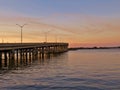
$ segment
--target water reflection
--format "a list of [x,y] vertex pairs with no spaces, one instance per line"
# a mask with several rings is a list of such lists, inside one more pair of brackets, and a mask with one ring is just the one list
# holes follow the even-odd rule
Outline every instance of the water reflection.
[[[30,66],[35,63],[37,62],[37,63],[41,65],[48,64],[49,64],[51,58],[56,57],[62,55],[60,53],[58,54],[39,54],[35,56],[31,55],[33,56],[29,55],[23,55],[22,58],[18,58],[15,54],[15,57],[11,59],[7,58],[9,59],[4,59],[4,57],[1,61],[0,59],[0,72],[1,74],[6,72],[10,70],[15,70],[29,66]],[[29,54],[28,52],[27,54]]]
[[52,53],[50,56],[46,55],[44,55],[44,58],[36,57],[36,59],[32,59],[34,60],[28,58],[27,62],[22,60],[22,65],[18,59],[18,67],[15,63],[17,70],[13,69],[8,73],[4,74],[0,74],[0,90],[15,90],[13,89],[22,90],[69,90],[120,90],[120,84],[119,86],[120,80],[120,59],[119,61],[120,54],[120,50],[81,50],[79,51],[72,51],[66,52],[68,53],[53,55]]

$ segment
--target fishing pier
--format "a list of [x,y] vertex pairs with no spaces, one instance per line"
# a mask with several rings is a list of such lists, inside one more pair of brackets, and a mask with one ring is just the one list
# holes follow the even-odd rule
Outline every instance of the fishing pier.
[[31,61],[37,59],[41,58],[45,58],[43,57],[48,56],[51,54],[56,54],[66,52],[68,49],[68,43],[1,43],[0,46],[0,68],[5,67],[10,67],[8,66],[12,67],[10,66],[15,65],[21,64],[20,65],[24,63],[25,64],[27,64],[29,62],[33,62]]

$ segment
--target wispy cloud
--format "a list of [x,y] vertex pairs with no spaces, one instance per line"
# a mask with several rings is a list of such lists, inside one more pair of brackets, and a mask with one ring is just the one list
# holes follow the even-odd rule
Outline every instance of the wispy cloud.
[[[64,41],[66,41],[72,43],[89,43],[89,45],[92,43],[100,44],[111,43],[117,43],[118,45],[118,37],[120,40],[119,32],[120,34],[120,17],[101,17],[89,15],[81,14],[58,14],[52,15],[48,17],[39,18],[35,17],[29,17],[17,15],[2,15],[1,13],[0,18],[0,31],[3,32],[7,33],[7,38],[11,36],[11,40],[16,37],[18,40],[20,35],[19,34],[20,28],[15,24],[22,24],[26,23],[29,24],[25,26],[24,31],[24,35],[26,35],[26,40],[33,40],[37,38],[38,41],[44,41],[44,33],[47,31],[51,30],[51,32],[49,35],[49,39],[53,40],[53,36],[57,35],[60,37],[64,37]],[[5,35],[0,35],[3,36]]]
[[50,23],[65,29],[72,32],[77,33],[90,33],[88,34],[93,33],[93,34],[95,33],[107,31],[119,31],[120,27],[120,17],[107,17],[109,18],[103,17],[94,16],[79,14],[68,14],[62,15],[64,14],[60,15],[62,14],[58,15],[54,15],[50,17],[45,19],[43,22],[49,23],[50,25]]

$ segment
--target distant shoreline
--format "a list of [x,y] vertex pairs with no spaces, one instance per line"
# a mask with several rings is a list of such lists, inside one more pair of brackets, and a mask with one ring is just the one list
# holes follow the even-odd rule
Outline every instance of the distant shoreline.
[[80,50],[83,49],[81,50],[90,49],[120,49],[120,46],[116,47],[78,47],[68,48],[68,50]]

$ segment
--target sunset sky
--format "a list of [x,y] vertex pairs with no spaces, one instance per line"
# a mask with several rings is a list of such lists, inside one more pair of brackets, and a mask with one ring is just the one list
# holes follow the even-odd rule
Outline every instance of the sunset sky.
[[23,42],[45,42],[45,34],[47,31],[48,42],[69,42],[71,47],[78,46],[85,46],[83,47],[90,46],[120,46],[120,0],[0,0],[0,43],[4,41],[9,43],[12,42],[20,42],[20,28],[15,24],[21,24],[19,25],[27,24],[23,29]]

